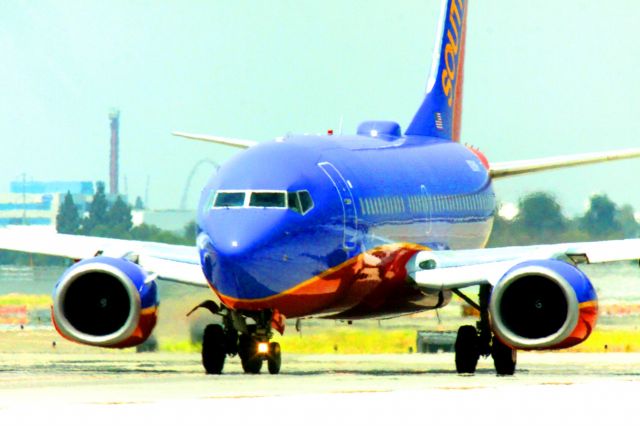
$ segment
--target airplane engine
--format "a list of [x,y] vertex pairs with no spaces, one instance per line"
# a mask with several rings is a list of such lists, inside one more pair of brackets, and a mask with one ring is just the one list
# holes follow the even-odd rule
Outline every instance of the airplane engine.
[[594,327],[597,319],[597,298],[595,290],[587,276],[575,266],[559,260],[535,260],[521,263],[510,269],[501,279],[495,287],[492,293],[489,306],[493,331],[504,343],[514,348],[534,350],[566,348],[576,345],[587,339]]
[[53,294],[52,318],[56,328],[61,335],[70,340],[88,345],[115,348],[131,347],[142,343],[149,337],[156,323],[159,300],[156,283],[140,266],[126,259],[100,256],[79,262],[68,269],[63,275],[55,287]]

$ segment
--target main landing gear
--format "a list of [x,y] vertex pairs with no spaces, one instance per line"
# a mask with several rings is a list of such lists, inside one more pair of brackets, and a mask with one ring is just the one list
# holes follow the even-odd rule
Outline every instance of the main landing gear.
[[506,376],[514,374],[517,360],[517,351],[501,342],[497,337],[492,335],[489,321],[488,306],[491,290],[491,285],[481,285],[479,292],[479,305],[474,302],[461,292],[457,291],[455,293],[472,306],[480,311],[480,319],[475,326],[466,325],[459,328],[455,344],[455,363],[458,374],[474,374],[480,356],[487,357],[491,354],[497,374]]
[[[238,355],[244,372],[248,374],[259,374],[265,360],[270,374],[279,374],[281,367],[281,349],[279,343],[270,341],[273,336],[272,329],[272,322],[282,321],[280,315],[269,310],[253,313],[241,313],[222,308],[214,302],[209,300],[202,303],[192,310],[189,315],[199,308],[204,308],[222,317],[223,324],[211,324],[205,327],[202,344],[202,362],[207,374],[222,374],[226,357]],[[247,324],[247,318],[253,320],[253,324]]]

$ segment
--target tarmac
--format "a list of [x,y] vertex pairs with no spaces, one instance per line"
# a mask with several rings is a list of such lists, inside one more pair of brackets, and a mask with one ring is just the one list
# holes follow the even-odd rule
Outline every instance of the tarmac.
[[636,413],[640,394],[640,353],[583,354],[555,352],[547,353],[519,353],[518,370],[514,377],[496,377],[490,358],[481,360],[476,375],[460,376],[455,373],[452,354],[362,355],[284,355],[282,373],[276,376],[268,375],[265,364],[261,375],[243,375],[238,359],[229,359],[222,376],[208,376],[203,373],[198,354],[142,353],[119,351],[100,353],[0,353],[0,423],[12,424],[112,425],[117,422],[125,424],[217,424],[232,422],[239,424],[313,425],[318,424],[417,425],[446,424],[484,425],[509,424],[640,424]]

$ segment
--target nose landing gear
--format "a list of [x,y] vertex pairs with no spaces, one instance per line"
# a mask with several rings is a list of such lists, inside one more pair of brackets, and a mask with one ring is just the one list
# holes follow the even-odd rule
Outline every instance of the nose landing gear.
[[[279,374],[281,367],[281,348],[277,342],[270,342],[273,335],[271,326],[274,318],[278,319],[277,328],[282,329],[280,322],[284,320],[277,312],[265,311],[257,313],[241,313],[221,307],[211,300],[202,303],[192,310],[189,315],[199,308],[204,308],[216,315],[221,315],[224,324],[210,324],[205,329],[202,344],[202,362],[207,374],[222,374],[226,357],[238,355],[244,372],[248,374],[259,374],[262,368],[263,362],[267,360],[269,374]],[[256,324],[246,324],[247,318],[252,319]]]
[[244,372],[250,374],[259,374],[261,370],[264,361],[267,361],[268,370],[270,374],[279,374],[281,367],[281,349],[279,343],[264,341],[246,334],[240,336],[239,352],[238,352]]

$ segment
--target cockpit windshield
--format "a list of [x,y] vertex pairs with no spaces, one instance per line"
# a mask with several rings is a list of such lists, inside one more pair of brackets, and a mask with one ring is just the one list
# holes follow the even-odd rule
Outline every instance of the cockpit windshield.
[[250,196],[249,207],[265,207],[286,208],[285,192],[251,192]]
[[245,192],[228,192],[218,191],[215,198],[214,207],[240,207],[244,206],[245,200]]
[[314,207],[314,203],[308,190],[304,190],[292,192],[282,191],[252,191],[230,190],[220,190],[216,192],[211,208],[260,208],[289,209],[297,213],[304,215]]

